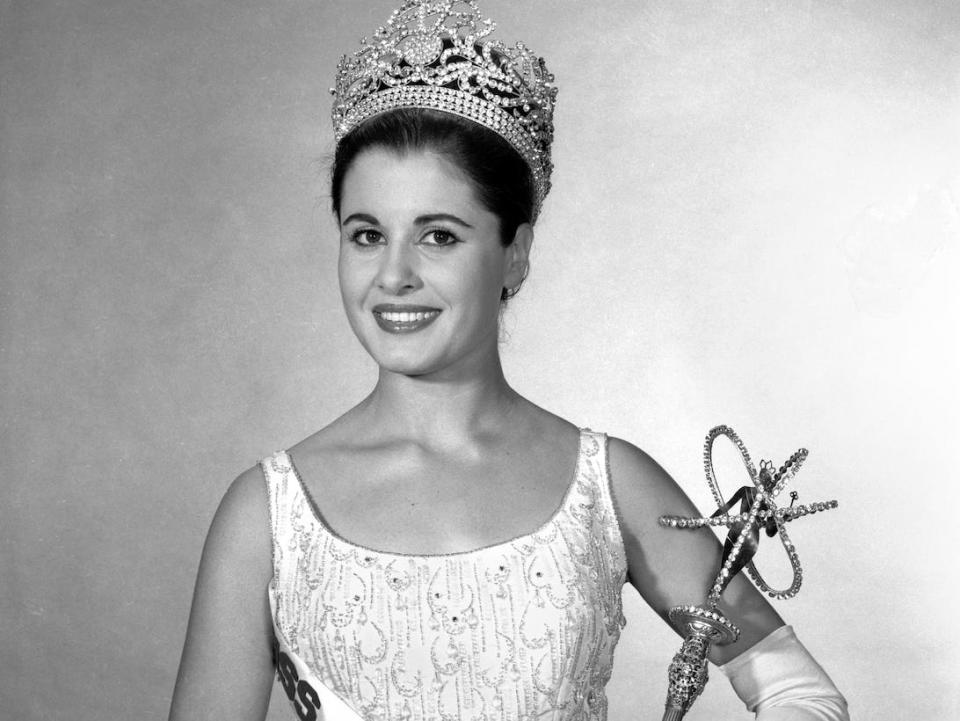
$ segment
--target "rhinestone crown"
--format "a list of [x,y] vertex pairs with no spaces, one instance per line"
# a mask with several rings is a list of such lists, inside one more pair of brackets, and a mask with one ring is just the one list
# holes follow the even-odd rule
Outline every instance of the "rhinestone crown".
[[454,114],[478,123],[497,133],[518,151],[533,172],[535,217],[550,188],[551,165],[550,148],[554,133],[552,118],[557,90],[543,60],[519,42],[512,48],[488,37],[496,27],[490,19],[483,19],[475,0],[406,0],[392,13],[385,27],[379,27],[372,39],[364,38],[358,51],[351,56],[343,56],[338,66],[332,114],[335,138],[338,142],[360,123],[376,115],[396,108],[428,108]]

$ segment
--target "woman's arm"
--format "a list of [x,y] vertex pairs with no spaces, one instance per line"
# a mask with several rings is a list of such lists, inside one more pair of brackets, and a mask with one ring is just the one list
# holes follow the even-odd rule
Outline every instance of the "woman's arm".
[[[659,526],[659,515],[697,516],[702,515],[670,476],[647,454],[625,441],[611,437],[609,448],[612,491],[618,508],[628,563],[628,578],[649,605],[666,620],[670,608],[679,605],[702,605],[719,569],[722,547],[709,528],[675,530]],[[776,631],[785,625],[781,617],[743,574],[738,574],[724,591],[719,610],[742,630],[736,643],[712,648],[708,658],[717,664],[727,664],[724,669],[742,700],[763,719],[848,719],[845,700],[791,632]]]
[[266,589],[272,574],[271,538],[267,496],[262,473],[257,466],[237,478],[227,491],[215,515],[206,539],[198,573],[186,638],[170,712],[170,721],[206,721],[217,718],[239,721],[262,721],[266,714],[273,679],[272,650],[273,635]]
[[748,710],[756,712],[758,721],[849,721],[846,701],[823,670],[798,640],[790,626],[783,626],[720,668],[729,679],[735,691]]
[[[623,440],[611,438],[609,448],[613,494],[618,508],[627,556],[630,582],[654,610],[666,620],[670,608],[679,605],[697,605],[703,603],[719,569],[722,547],[709,528],[676,530],[660,526],[658,520],[661,515],[701,516],[701,514],[672,478],[647,454]],[[741,573],[733,579],[723,595],[720,607],[725,616],[741,629],[740,640],[727,646],[713,647],[709,659],[722,665],[785,623],[761,594]]]

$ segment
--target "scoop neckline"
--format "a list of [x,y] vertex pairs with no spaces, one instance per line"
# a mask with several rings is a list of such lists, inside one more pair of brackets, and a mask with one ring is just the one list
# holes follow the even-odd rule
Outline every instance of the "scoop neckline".
[[533,530],[502,541],[498,541],[472,549],[447,553],[412,553],[397,551],[381,550],[351,541],[343,537],[324,520],[289,451],[282,452],[300,490],[306,501],[311,517],[323,531],[332,538],[356,552],[372,555],[406,559],[439,559],[462,558],[510,546],[542,534],[565,510],[579,480],[581,463],[584,453],[585,440],[591,432],[589,428],[578,428],[577,452],[569,482],[560,502],[547,519]]

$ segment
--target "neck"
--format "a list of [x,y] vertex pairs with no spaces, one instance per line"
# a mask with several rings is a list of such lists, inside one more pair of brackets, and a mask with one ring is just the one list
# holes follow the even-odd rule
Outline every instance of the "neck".
[[439,378],[431,376],[406,376],[381,369],[377,385],[361,406],[363,414],[382,435],[416,442],[431,446],[455,444],[502,429],[505,418],[520,404],[521,397],[507,384],[498,355],[476,372],[456,378]]

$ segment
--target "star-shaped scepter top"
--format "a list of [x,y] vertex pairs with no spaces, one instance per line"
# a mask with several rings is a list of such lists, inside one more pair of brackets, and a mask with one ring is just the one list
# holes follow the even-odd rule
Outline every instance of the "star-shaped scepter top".
[[[786,531],[786,523],[802,516],[838,507],[837,500],[794,506],[796,492],[791,493],[791,506],[779,508],[775,500],[785,485],[797,472],[808,454],[806,449],[799,449],[777,470],[770,461],[762,461],[758,472],[741,440],[730,427],[722,425],[714,428],[707,435],[704,450],[704,467],[708,483],[719,509],[710,517],[661,516],[659,521],[662,526],[680,528],[700,528],[706,526],[724,526],[730,528],[724,548],[721,567],[707,598],[709,608],[716,609],[723,591],[735,575],[745,566],[756,585],[772,598],[791,598],[798,592],[802,581],[802,571],[796,550]],[[721,435],[728,437],[737,447],[751,479],[752,486],[743,486],[726,503],[720,491],[713,466],[713,443]],[[759,532],[762,527],[768,536],[779,535],[793,570],[793,580],[789,587],[780,590],[774,589],[763,579],[753,560],[759,544]],[[740,513],[730,512],[739,500]]]

